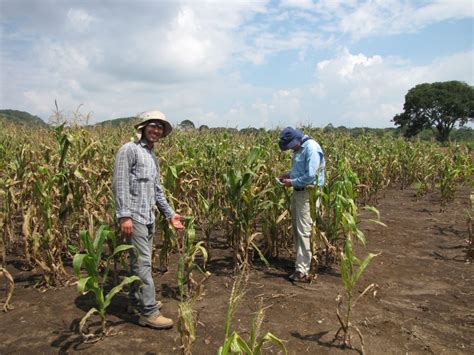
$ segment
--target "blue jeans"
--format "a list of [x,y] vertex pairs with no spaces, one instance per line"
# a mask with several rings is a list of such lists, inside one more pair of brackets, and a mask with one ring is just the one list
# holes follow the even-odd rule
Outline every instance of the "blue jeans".
[[154,224],[146,225],[133,221],[133,231],[132,236],[128,238],[128,242],[135,246],[137,250],[133,249],[130,252],[130,261],[131,273],[141,278],[142,282],[135,282],[130,289],[129,296],[131,304],[139,310],[145,316],[160,314],[156,300],[156,292],[152,274],[152,252],[154,232]]

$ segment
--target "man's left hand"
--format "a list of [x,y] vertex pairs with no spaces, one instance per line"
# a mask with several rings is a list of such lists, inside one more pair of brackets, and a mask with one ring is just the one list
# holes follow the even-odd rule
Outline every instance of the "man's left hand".
[[184,218],[178,214],[176,214],[172,216],[170,220],[171,222],[171,223],[176,230],[184,230],[185,227],[184,226],[182,223],[182,221]]

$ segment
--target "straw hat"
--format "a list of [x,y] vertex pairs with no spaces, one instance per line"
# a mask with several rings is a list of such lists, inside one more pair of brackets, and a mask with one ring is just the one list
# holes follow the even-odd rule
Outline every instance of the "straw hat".
[[141,113],[137,116],[139,118],[139,122],[134,126],[137,131],[137,134],[141,136],[142,131],[145,126],[149,123],[153,121],[157,121],[162,124],[164,128],[163,137],[167,136],[171,133],[172,129],[171,124],[167,121],[165,116],[162,112],[158,111],[149,111]]

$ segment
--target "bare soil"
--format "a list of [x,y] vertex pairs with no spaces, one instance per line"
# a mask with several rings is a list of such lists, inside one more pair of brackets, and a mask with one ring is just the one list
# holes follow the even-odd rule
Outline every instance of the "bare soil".
[[[466,261],[467,217],[466,211],[469,205],[469,188],[462,188],[444,212],[440,212],[439,194],[433,193],[417,201],[414,189],[389,189],[380,201],[378,207],[386,227],[364,222],[360,225],[367,236],[367,248],[357,247],[356,254],[362,258],[369,252],[380,253],[367,268],[357,286],[357,295],[370,283],[378,283],[378,291],[375,296],[368,294],[361,299],[354,310],[353,322],[364,335],[366,354],[474,354],[474,265]],[[115,333],[94,344],[84,344],[76,331],[79,319],[94,305],[91,296],[79,296],[74,286],[40,292],[33,286],[38,277],[31,271],[22,271],[17,257],[10,257],[7,267],[15,280],[12,311],[0,314],[0,354],[39,353],[131,353],[164,354],[181,352],[179,335],[176,329],[159,331],[138,326],[135,318],[126,314],[127,297],[123,294],[118,294],[109,309],[108,319]],[[343,349],[338,342],[331,342],[339,326],[336,316],[336,296],[344,291],[338,269],[320,272],[316,281],[311,284],[293,284],[286,279],[292,271],[293,255],[270,261],[272,266],[269,270],[257,263],[250,276],[246,296],[238,307],[231,326],[246,338],[253,315],[262,296],[266,309],[262,332],[269,331],[284,340],[290,354],[310,353],[319,354],[360,353],[360,342],[355,333],[352,342],[355,349]],[[223,341],[225,318],[232,281],[232,260],[229,251],[222,244],[216,243],[209,269],[213,274],[206,284],[204,297],[197,304],[199,321],[193,354],[214,354]],[[176,257],[172,256],[168,273],[156,276],[157,292],[164,304],[162,312],[177,321],[176,276]],[[268,345],[263,353],[279,353],[279,348]],[[5,287],[1,279],[0,294],[4,298]]]

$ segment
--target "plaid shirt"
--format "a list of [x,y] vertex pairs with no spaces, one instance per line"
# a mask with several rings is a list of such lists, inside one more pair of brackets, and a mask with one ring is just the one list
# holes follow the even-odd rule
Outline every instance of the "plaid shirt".
[[124,217],[130,217],[136,222],[149,225],[155,222],[155,214],[154,205],[156,204],[159,210],[165,217],[169,218],[175,214],[169,205],[164,194],[160,183],[159,166],[154,153],[143,141],[137,141],[124,144],[119,150],[116,156],[114,167],[112,188],[115,198],[117,219]]

